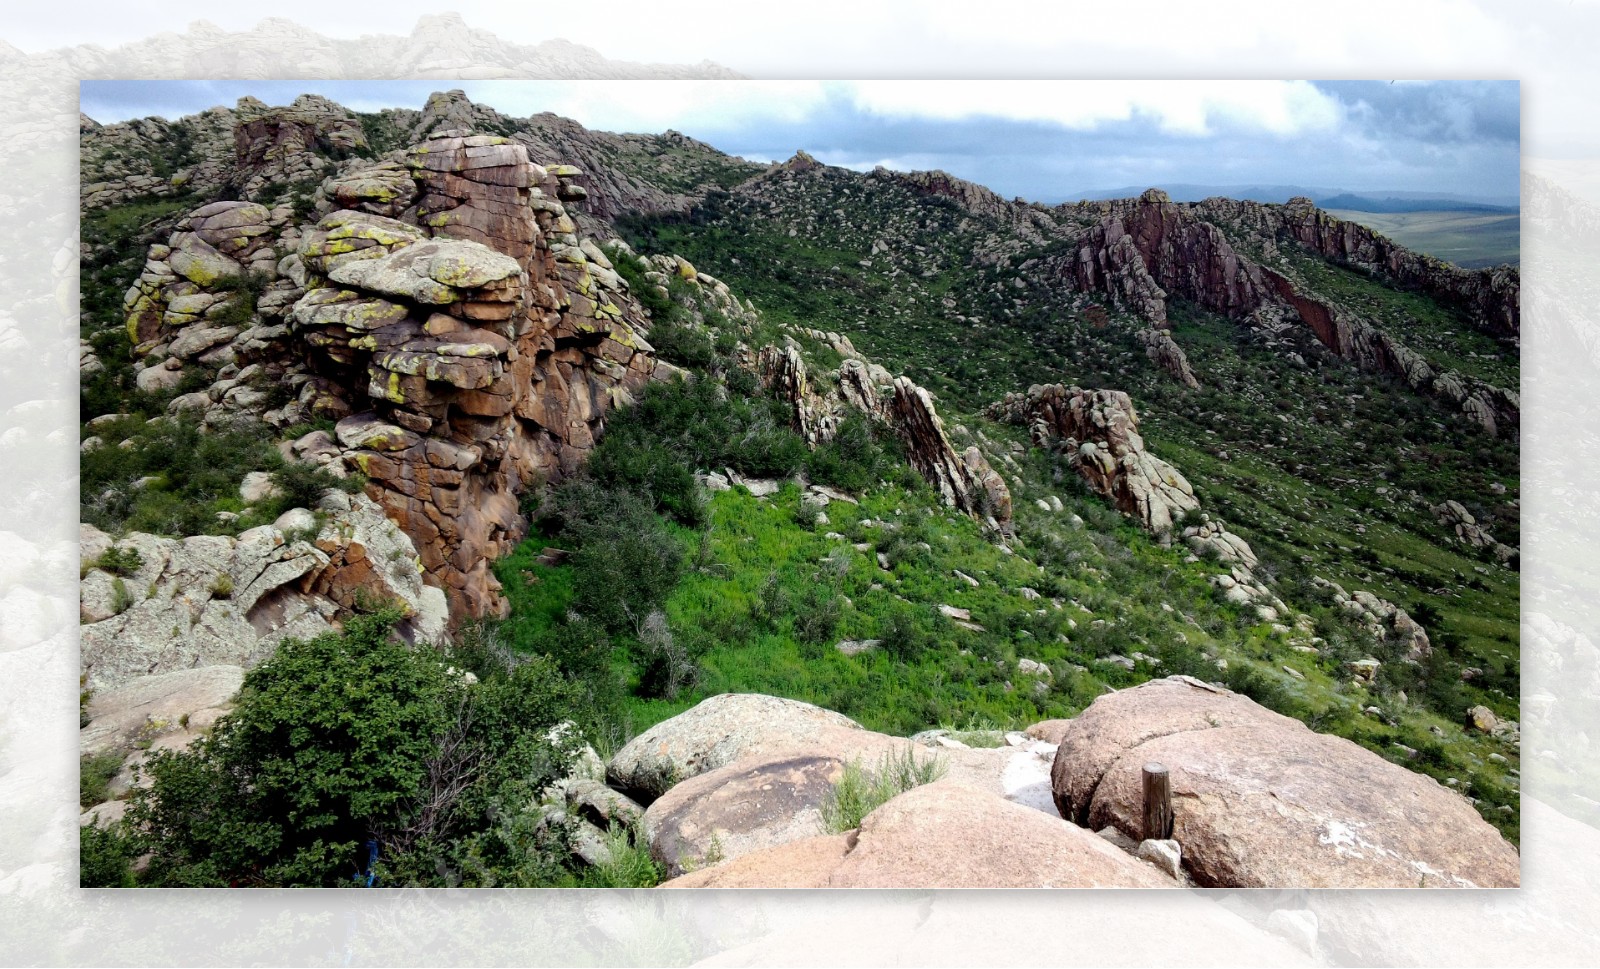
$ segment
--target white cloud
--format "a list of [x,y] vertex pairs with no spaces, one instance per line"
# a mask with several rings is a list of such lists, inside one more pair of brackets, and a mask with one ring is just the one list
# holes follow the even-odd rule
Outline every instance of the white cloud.
[[473,100],[491,105],[505,114],[522,115],[548,111],[574,119],[591,128],[617,132],[659,132],[669,128],[723,129],[760,122],[796,123],[805,119],[827,97],[822,84],[810,81],[587,80],[583,81],[467,82],[462,85]]
[[866,81],[847,84],[859,109],[877,115],[955,120],[988,117],[1017,121],[1051,123],[1078,130],[1141,116],[1154,120],[1166,133],[1204,136],[1220,121],[1282,135],[1333,128],[1343,117],[1338,102],[1305,81],[1095,81]]

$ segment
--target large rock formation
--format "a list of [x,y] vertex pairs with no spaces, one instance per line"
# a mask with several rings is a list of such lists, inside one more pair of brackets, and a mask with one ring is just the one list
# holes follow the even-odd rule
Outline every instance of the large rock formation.
[[[347,166],[318,190],[328,212],[312,226],[293,225],[291,210],[244,202],[213,202],[183,219],[168,242],[152,247],[141,277],[126,299],[129,332],[143,356],[139,385],[153,390],[174,387],[192,364],[221,368],[209,389],[175,399],[173,410],[197,409],[213,425],[231,411],[281,427],[317,418],[337,420],[342,466],[367,475],[369,493],[414,541],[429,582],[445,590],[455,616],[497,614],[505,607],[488,565],[524,533],[517,496],[529,487],[574,471],[597,439],[609,408],[627,402],[657,369],[644,333],[646,318],[602,251],[578,232],[563,203],[576,170],[552,172],[530,162],[525,148],[504,138],[444,129],[395,159]],[[306,151],[358,147],[359,126],[324,101],[302,99],[291,109],[250,108],[239,132],[240,158],[272,174]]]
[[1182,845],[1183,866],[1199,885],[1215,887],[1515,887],[1519,881],[1518,853],[1461,796],[1431,779],[1399,767],[1346,740],[1316,733],[1237,694],[1187,677],[1169,677],[1100,697],[1066,729],[1052,769],[1055,800],[1063,817],[1097,829],[1109,824],[1136,840],[1143,835],[1142,765],[1155,761],[1169,768],[1174,818],[1172,837]]
[[289,107],[270,107],[254,97],[239,98],[234,114],[235,165],[247,195],[255,195],[268,185],[321,178],[331,160],[344,158],[369,147],[360,122],[339,104],[317,95],[308,94],[297,97]]
[[1191,485],[1175,468],[1146,451],[1137,430],[1138,421],[1129,396],[1121,391],[1072,389],[1057,384],[1032,386],[1025,394],[1010,394],[987,409],[990,418],[1026,426],[1035,445],[1064,447],[1072,466],[1094,490],[1110,499],[1119,510],[1135,518],[1148,530],[1159,535],[1170,535],[1175,521],[1185,513],[1200,508]]

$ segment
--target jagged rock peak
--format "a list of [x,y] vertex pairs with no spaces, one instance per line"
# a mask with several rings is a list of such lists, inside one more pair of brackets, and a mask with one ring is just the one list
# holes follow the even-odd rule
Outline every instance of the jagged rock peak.
[[1171,204],[1172,201],[1169,194],[1164,190],[1152,187],[1144,191],[1139,197],[1139,202],[1143,204]]
[[1169,538],[1177,518],[1200,507],[1191,485],[1177,469],[1146,451],[1132,402],[1125,392],[1109,390],[1088,390],[1056,384],[1031,386],[1025,394],[1010,394],[985,410],[988,417],[1027,427],[1036,446],[1063,446],[1070,464],[1091,487],[1154,534]]
[[798,173],[806,172],[821,168],[827,167],[807,152],[802,149],[797,151],[794,155],[780,166],[781,169]]

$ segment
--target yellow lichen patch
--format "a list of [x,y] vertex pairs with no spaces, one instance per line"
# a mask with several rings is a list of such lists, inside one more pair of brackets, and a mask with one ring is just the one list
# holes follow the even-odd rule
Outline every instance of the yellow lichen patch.
[[697,277],[697,272],[694,266],[687,261],[680,258],[678,263],[677,272],[680,277],[686,280],[695,280]]

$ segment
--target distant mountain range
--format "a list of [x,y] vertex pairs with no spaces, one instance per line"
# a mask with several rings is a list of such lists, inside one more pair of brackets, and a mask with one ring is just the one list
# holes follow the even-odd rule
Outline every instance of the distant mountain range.
[[[1513,196],[1472,197],[1437,193],[1382,190],[1377,192],[1355,193],[1343,189],[1277,185],[1232,185],[1171,184],[1155,186],[1164,189],[1175,202],[1192,202],[1219,196],[1269,203],[1281,203],[1298,196],[1310,197],[1322,208],[1384,213],[1436,211],[1517,212],[1521,200]],[[1138,196],[1147,186],[1127,186],[1066,196],[1063,200],[1105,200]]]

